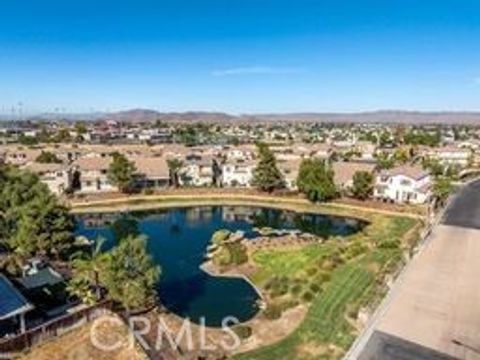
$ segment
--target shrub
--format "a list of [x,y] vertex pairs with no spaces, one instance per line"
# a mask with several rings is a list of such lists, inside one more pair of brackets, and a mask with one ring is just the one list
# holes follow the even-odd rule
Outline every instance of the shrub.
[[267,319],[272,320],[278,319],[280,318],[282,314],[282,310],[281,306],[277,303],[269,303],[264,311],[264,315]]
[[153,195],[154,193],[154,189],[152,188],[145,188],[143,191],[144,194],[147,195]]
[[301,293],[299,292],[301,292],[303,288],[302,285],[298,284],[294,284],[294,285],[290,287],[290,293],[293,295],[297,295]]
[[390,240],[385,240],[381,241],[378,245],[379,248],[386,249],[398,249],[400,246],[400,241],[397,239],[388,239]]
[[230,243],[225,246],[230,255],[230,260],[232,264],[236,265],[240,265],[248,261],[247,249],[246,248],[242,243],[237,242],[235,243]]
[[321,287],[317,284],[316,283],[312,283],[309,288],[310,288],[311,292],[313,292],[315,294],[319,293],[321,291]]
[[244,325],[238,325],[232,328],[232,329],[237,336],[241,339],[245,339],[249,338],[252,334],[252,329],[250,326]]
[[302,299],[306,302],[311,302],[314,298],[314,294],[311,293],[313,292],[307,291],[302,294]]
[[307,271],[306,270],[308,276],[314,276],[318,271],[318,269],[314,267],[310,267],[312,268],[308,268]]
[[219,245],[225,241],[230,235],[230,231],[225,229],[223,229],[216,231],[212,236],[212,243]]

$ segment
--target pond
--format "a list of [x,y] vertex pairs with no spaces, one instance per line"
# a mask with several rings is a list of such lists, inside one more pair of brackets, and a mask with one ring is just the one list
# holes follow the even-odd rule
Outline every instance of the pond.
[[336,235],[350,235],[363,227],[364,223],[355,219],[334,216],[330,216],[256,207],[222,206],[203,206],[199,207],[165,209],[152,211],[133,212],[128,214],[100,214],[82,215],[78,217],[77,234],[86,236],[90,239],[96,239],[99,235],[107,239],[106,248],[115,245],[115,233],[111,224],[120,218],[134,219],[140,231],[148,236],[148,250],[152,257],[162,268],[162,275],[157,289],[163,306],[176,314],[198,323],[202,317],[208,326],[221,326],[222,319],[228,316],[232,316],[243,322],[252,318],[259,310],[259,296],[254,288],[245,280],[240,278],[220,277],[211,276],[199,268],[205,259],[206,249],[213,234],[217,229],[239,230],[244,231],[247,238],[256,236],[255,228],[268,227],[279,229],[296,229],[325,237]]

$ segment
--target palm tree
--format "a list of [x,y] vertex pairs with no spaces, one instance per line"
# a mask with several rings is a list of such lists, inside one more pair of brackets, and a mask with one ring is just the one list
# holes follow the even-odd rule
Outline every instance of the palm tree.
[[167,163],[169,170],[170,181],[170,185],[173,185],[176,189],[179,185],[179,172],[182,167],[183,167],[183,163],[180,159],[174,158],[173,159],[169,159],[168,158]]
[[[73,256],[74,258],[72,262],[73,270],[73,278],[70,284],[72,292],[74,293],[79,291],[85,293],[85,287],[93,287],[95,290],[95,297],[97,301],[101,299],[99,275],[105,265],[106,258],[106,254],[102,252],[102,247],[106,239],[100,237],[95,241],[95,245],[92,248],[90,253],[81,253],[79,257],[77,254]],[[82,287],[84,291],[81,291]]]

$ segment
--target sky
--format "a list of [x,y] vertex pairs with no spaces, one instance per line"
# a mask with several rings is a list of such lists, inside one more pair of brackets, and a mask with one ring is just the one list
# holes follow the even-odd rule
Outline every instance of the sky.
[[480,110],[480,0],[470,0],[180,0],[2,0],[0,4],[0,113],[79,112],[124,110],[131,108],[148,108],[163,111],[223,111],[233,113],[287,112],[351,112],[384,109],[425,110]]

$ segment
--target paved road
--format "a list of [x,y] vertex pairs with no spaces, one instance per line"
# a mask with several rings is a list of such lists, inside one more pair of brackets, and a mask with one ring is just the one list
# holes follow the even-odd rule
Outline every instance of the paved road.
[[442,223],[435,228],[429,241],[418,255],[412,260],[404,274],[391,293],[390,299],[384,305],[365,339],[361,342],[360,349],[356,349],[348,359],[373,360],[414,360],[421,359],[438,360],[453,359],[476,360],[480,358],[480,181],[469,185],[458,194],[445,213]]
[[470,184],[463,189],[453,200],[446,212],[443,220],[443,224],[453,226],[458,226],[468,228],[480,229],[480,181],[475,182]]

